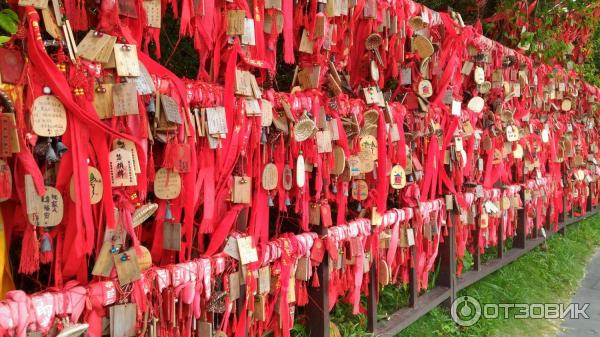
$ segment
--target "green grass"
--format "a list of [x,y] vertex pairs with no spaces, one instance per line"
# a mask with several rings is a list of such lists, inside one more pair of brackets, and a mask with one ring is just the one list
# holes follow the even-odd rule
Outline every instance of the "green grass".
[[[463,290],[458,295],[471,295],[483,303],[567,303],[578,287],[584,275],[585,266],[600,244],[600,216],[596,216],[568,227],[566,236],[556,235],[548,240],[548,251],[543,251],[538,248],[473,285]],[[454,324],[447,309],[438,307],[406,329],[398,336],[552,336],[556,335],[561,322],[552,320],[517,320],[513,318],[492,320],[482,319],[472,327],[461,328]]]
[[[548,240],[546,252],[537,247],[529,253],[464,290],[458,294],[473,296],[482,303],[568,303],[583,278],[586,264],[600,245],[600,215],[567,227],[567,236],[555,235]],[[452,320],[447,308],[437,307],[398,335],[402,337],[439,336],[555,336],[562,322],[549,320],[517,320],[513,318],[492,320],[483,319],[473,326],[466,328],[459,327]],[[366,331],[366,315],[352,315],[351,306],[339,302],[331,313],[331,320],[338,326],[342,337],[355,337],[370,336]],[[378,318],[384,319],[399,308],[407,305],[408,301],[407,289],[387,285],[380,293],[380,302],[378,306]],[[292,336],[302,337],[307,335],[302,324],[297,324],[294,328]],[[492,247],[482,257],[482,261],[488,261],[497,255]],[[466,253],[465,260],[465,271],[472,267],[472,258]],[[362,304],[366,307],[364,299]]]

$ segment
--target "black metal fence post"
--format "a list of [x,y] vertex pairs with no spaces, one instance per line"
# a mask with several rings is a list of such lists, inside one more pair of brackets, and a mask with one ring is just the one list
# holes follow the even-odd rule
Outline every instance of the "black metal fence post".
[[[318,267],[316,272],[320,282],[320,287],[308,287],[309,301],[307,305],[307,315],[308,319],[307,326],[311,337],[330,337],[330,322],[328,290],[329,288],[329,257],[326,249],[324,259]],[[324,235],[327,230],[322,227],[315,231],[320,235]]]

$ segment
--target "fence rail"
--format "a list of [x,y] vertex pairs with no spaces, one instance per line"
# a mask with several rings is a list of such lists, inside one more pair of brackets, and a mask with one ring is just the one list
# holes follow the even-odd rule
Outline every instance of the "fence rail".
[[[473,284],[517,259],[537,247],[550,237],[557,233],[564,234],[567,226],[600,212],[600,208],[596,202],[597,198],[596,181],[588,184],[590,193],[587,198],[586,211],[582,210],[580,215],[575,215],[572,207],[567,207],[566,195],[563,199],[563,211],[559,216],[559,223],[556,231],[553,231],[549,219],[544,219],[544,237],[535,226],[532,232],[528,237],[526,228],[527,218],[524,207],[518,209],[516,233],[513,239],[512,248],[508,249],[503,239],[503,224],[500,220],[498,231],[497,257],[486,263],[482,263],[479,249],[475,249],[473,269],[464,273],[458,277],[456,272],[457,260],[455,251],[456,237],[454,225],[448,228],[448,235],[441,245],[438,257],[440,264],[440,270],[435,286],[419,296],[417,289],[417,277],[415,267],[411,267],[408,286],[409,294],[409,304],[388,316],[385,320],[377,321],[377,289],[380,285],[376,281],[376,267],[372,265],[369,272],[370,280],[367,299],[367,330],[376,336],[387,337],[394,336],[436,307],[442,304],[449,305],[456,297],[457,292]],[[310,336],[330,337],[329,325],[330,317],[328,310],[322,308],[328,308],[328,288],[329,284],[327,257],[317,271],[320,279],[324,281],[319,288],[311,288],[310,301],[307,308]],[[457,214],[457,210],[451,210],[447,212],[447,222],[451,223]],[[525,189],[521,189],[519,197],[524,200]],[[414,245],[410,253],[414,256]]]

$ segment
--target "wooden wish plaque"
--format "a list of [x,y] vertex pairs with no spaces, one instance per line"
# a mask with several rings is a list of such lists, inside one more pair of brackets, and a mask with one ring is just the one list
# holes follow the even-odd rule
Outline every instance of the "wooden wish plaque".
[[268,163],[264,168],[262,174],[262,187],[266,190],[268,191],[273,190],[277,187],[278,183],[278,171],[277,166],[273,163]]
[[36,98],[33,103],[31,110],[31,122],[33,131],[39,136],[48,137],[55,137],[63,135],[66,130],[67,122],[66,111],[63,105],[57,97],[52,95],[43,95]]
[[137,49],[136,45],[130,44],[124,44],[114,43],[114,54],[117,72],[118,76],[127,77],[135,77],[140,76],[140,70],[138,58],[137,53]]
[[135,249],[124,252],[112,255],[118,278],[118,280],[121,285],[125,285],[137,280],[141,279],[141,273]]
[[177,198],[181,191],[181,179],[180,174],[172,170],[165,168],[160,168],[156,173],[154,183],[154,192],[156,196],[161,199],[167,200],[171,200]]
[[[103,180],[101,174],[97,168],[88,165],[88,177],[90,200],[90,204],[96,204],[101,201],[103,194]],[[77,197],[75,191],[75,184],[74,177],[71,177],[70,181],[69,190],[70,197],[72,201],[76,201]]]
[[164,222],[163,227],[163,249],[168,250],[177,251],[181,251],[181,223]]
[[6,201],[11,197],[12,193],[12,184],[13,180],[12,173],[8,164],[5,160],[0,159],[0,202]]
[[109,157],[109,163],[111,175],[111,183],[113,187],[136,186],[137,184],[137,178],[135,172],[135,165],[130,151],[122,148],[118,148],[110,152]]
[[113,112],[115,116],[119,116],[138,115],[139,113],[138,103],[137,96],[137,90],[135,84],[131,82],[127,82],[123,83],[115,84],[112,89],[113,107]]
[[31,205],[33,212],[28,214],[29,222],[35,226],[42,227],[50,227],[58,225],[62,221],[64,208],[63,199],[59,191],[55,188],[50,186],[46,186],[46,193],[39,198],[32,198],[33,205]]

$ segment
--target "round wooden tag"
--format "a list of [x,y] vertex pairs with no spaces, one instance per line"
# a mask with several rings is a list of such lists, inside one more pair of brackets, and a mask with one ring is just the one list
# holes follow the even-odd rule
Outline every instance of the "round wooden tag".
[[582,181],[585,179],[585,174],[583,170],[581,169],[580,169],[576,171],[576,176],[577,180]]
[[406,174],[404,168],[400,165],[394,165],[391,170],[390,179],[391,187],[394,189],[402,189],[406,184]]
[[561,104],[561,107],[562,111],[570,111],[572,106],[572,103],[570,99],[564,99]]
[[389,284],[390,280],[390,271],[386,261],[382,259],[380,260],[379,261],[379,283],[384,286]]
[[129,248],[126,252],[126,254],[131,255],[135,254],[137,259],[137,263],[139,267],[140,271],[144,271],[148,269],[152,266],[152,257],[150,251],[145,247],[141,245],[140,244],[139,249],[141,253],[137,251],[135,247],[133,247]]
[[373,126],[376,128],[378,124],[379,113],[374,109],[370,109],[366,111],[365,111],[363,115],[363,128],[369,126]]
[[543,143],[547,143],[549,142],[549,138],[550,134],[548,130],[549,129],[543,129],[541,133],[541,138]]
[[483,68],[478,66],[477,66],[474,71],[474,80],[476,84],[483,84],[485,80],[485,73]]
[[343,150],[344,149],[339,146],[335,146],[333,149],[334,165],[331,173],[334,175],[340,175],[344,172],[345,164],[346,161],[345,154]]
[[63,135],[66,130],[67,124],[66,110],[63,105],[57,97],[52,95],[43,95],[36,98],[33,103],[31,110],[31,122],[33,131],[39,136],[48,137],[54,137]]
[[428,98],[432,96],[433,92],[432,83],[428,80],[424,79],[419,82],[418,88],[418,92],[419,96],[426,98]]
[[514,125],[510,125],[506,127],[506,136],[508,141],[510,142],[514,142],[519,140],[519,132],[518,128]]
[[[101,201],[103,194],[103,182],[102,177],[99,170],[92,166],[88,166],[88,177],[90,200],[90,204],[96,204]],[[72,175],[70,182],[69,194],[72,201],[76,201],[75,188],[74,180]]]
[[473,96],[469,101],[467,105],[468,109],[476,113],[480,113],[483,109],[485,103],[483,98],[479,96]]
[[522,159],[524,154],[522,146],[520,144],[516,144],[515,148],[513,151],[513,157],[516,159]]
[[374,136],[370,135],[366,135],[362,137],[361,136],[360,145],[361,153],[365,152],[371,159],[372,160],[376,160],[378,156],[377,149],[378,151],[378,145],[377,140]]
[[479,85],[479,92],[482,94],[486,94],[490,91],[492,86],[491,82],[487,81],[484,81],[483,83]]
[[377,64],[375,60],[371,60],[370,67],[370,74],[373,81],[378,82],[379,80],[379,69]]
[[12,174],[10,168],[5,160],[0,160],[0,180],[3,184],[0,187],[0,202],[6,201],[11,198],[12,192]]
[[430,40],[424,36],[418,35],[414,37],[412,42],[413,48],[422,59],[425,58],[430,57],[434,52],[434,48]]
[[154,183],[154,193],[157,198],[165,200],[170,200],[174,199],[178,197],[181,191],[181,179],[180,174],[172,170],[165,168],[160,168],[156,173]]
[[292,170],[289,166],[290,165],[285,165],[283,171],[282,183],[285,190],[288,191],[292,188],[293,179],[293,175]]
[[265,165],[265,166],[262,173],[262,185],[264,189],[268,191],[273,190],[277,187],[278,177],[278,170],[275,164],[273,163],[269,163]]
[[353,185],[352,194],[352,198],[356,200],[361,201],[366,200],[368,196],[368,186],[365,180],[355,180]]
[[359,159],[359,164],[361,173],[368,173],[373,171],[374,169],[374,160],[372,159],[372,155],[367,151],[362,150],[358,155]]
[[58,225],[62,221],[64,208],[63,199],[59,191],[55,187],[46,186],[46,192],[42,197],[33,199],[33,213],[29,214],[28,215],[29,222],[35,226],[44,227],[50,227]]
[[357,156],[350,156],[348,159],[348,167],[350,171],[350,176],[352,177],[360,175],[361,171],[360,168],[360,158]]
[[484,211],[486,210],[483,210],[480,215],[479,224],[480,222],[480,228],[487,228],[488,226],[488,220],[489,220],[487,212]]

